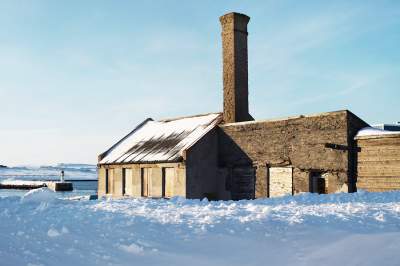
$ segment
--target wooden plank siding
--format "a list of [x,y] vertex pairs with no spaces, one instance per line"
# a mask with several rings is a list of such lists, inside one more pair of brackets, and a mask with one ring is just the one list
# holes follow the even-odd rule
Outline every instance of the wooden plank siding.
[[395,190],[400,190],[400,135],[396,136],[390,135],[382,135],[380,136],[361,137],[357,139],[357,144],[359,148],[357,164],[357,172],[358,176],[357,181],[357,188],[373,192],[377,192]]

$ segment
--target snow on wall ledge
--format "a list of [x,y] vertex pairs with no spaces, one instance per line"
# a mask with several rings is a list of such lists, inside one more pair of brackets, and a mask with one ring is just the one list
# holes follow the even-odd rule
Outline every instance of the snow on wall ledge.
[[44,197],[42,201],[22,200],[17,197],[0,198],[0,253],[2,266],[15,265],[198,265],[387,265],[398,265],[400,258],[400,192],[372,193],[323,195],[303,194],[298,196],[246,201],[233,201],[213,202],[175,198],[171,200],[134,199],[87,201],[57,200]]
[[358,131],[357,135],[355,137],[356,140],[359,137],[373,136],[390,135],[400,135],[400,131],[390,131],[372,127],[366,127]]

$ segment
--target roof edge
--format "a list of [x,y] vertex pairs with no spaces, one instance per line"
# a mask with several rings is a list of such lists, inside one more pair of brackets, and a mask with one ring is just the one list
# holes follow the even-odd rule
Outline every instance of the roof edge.
[[205,116],[209,115],[214,114],[222,115],[222,112],[211,112],[209,113],[199,114],[187,116],[183,116],[174,118],[170,118],[158,120],[156,121],[161,122],[167,122],[179,120],[181,119],[192,118],[198,117]]
[[346,109],[342,110],[328,112],[325,112],[312,114],[304,115],[291,116],[280,118],[272,119],[268,119],[251,121],[247,121],[230,123],[223,124],[220,126],[230,126],[243,125],[260,123],[265,122],[275,122],[288,120],[292,120],[296,119],[313,117],[322,116],[326,116],[331,115],[337,113],[346,113],[351,112]]
[[207,126],[203,134],[202,134],[195,140],[189,145],[183,148],[180,153],[181,153],[180,155],[182,156],[185,161],[186,159],[186,152],[192,147],[207,134],[219,124],[222,122],[223,118],[222,113],[214,113],[220,115],[216,117],[214,121]]
[[346,109],[345,111],[346,111],[348,115],[352,116],[352,117],[357,119],[367,125],[370,126],[370,124],[363,120],[363,119],[356,115],[352,112],[351,111]]
[[150,161],[130,162],[112,163],[98,163],[97,166],[103,166],[120,165],[131,165],[148,164],[155,164],[172,163],[179,163],[183,162],[183,156],[182,158],[181,156],[176,159],[172,160],[168,160]]
[[139,129],[145,124],[150,121],[155,121],[151,118],[147,118],[138,125],[130,132],[116,143],[113,145],[107,150],[99,155],[98,156],[98,162],[99,162],[111,151],[118,145],[128,137]]

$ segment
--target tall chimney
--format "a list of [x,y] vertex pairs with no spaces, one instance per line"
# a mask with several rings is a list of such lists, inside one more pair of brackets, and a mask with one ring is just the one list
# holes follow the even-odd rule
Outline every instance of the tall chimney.
[[222,30],[223,62],[223,102],[223,118],[225,123],[229,123],[236,122],[254,120],[249,113],[248,106],[248,65],[247,42],[247,25],[250,19],[249,17],[243,14],[233,12],[221,16],[220,19]]

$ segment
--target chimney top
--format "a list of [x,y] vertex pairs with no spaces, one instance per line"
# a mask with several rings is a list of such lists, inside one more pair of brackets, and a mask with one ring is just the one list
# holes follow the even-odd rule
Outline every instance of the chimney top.
[[220,17],[220,21],[222,22],[226,20],[233,19],[241,19],[246,20],[247,24],[249,22],[250,18],[250,17],[244,14],[235,12],[231,12],[226,14]]
[[233,12],[224,15],[219,18],[222,27],[226,27],[227,25],[231,25],[230,29],[232,26],[234,30],[243,31],[241,32],[247,33],[247,25],[250,20],[250,17],[244,14]]

